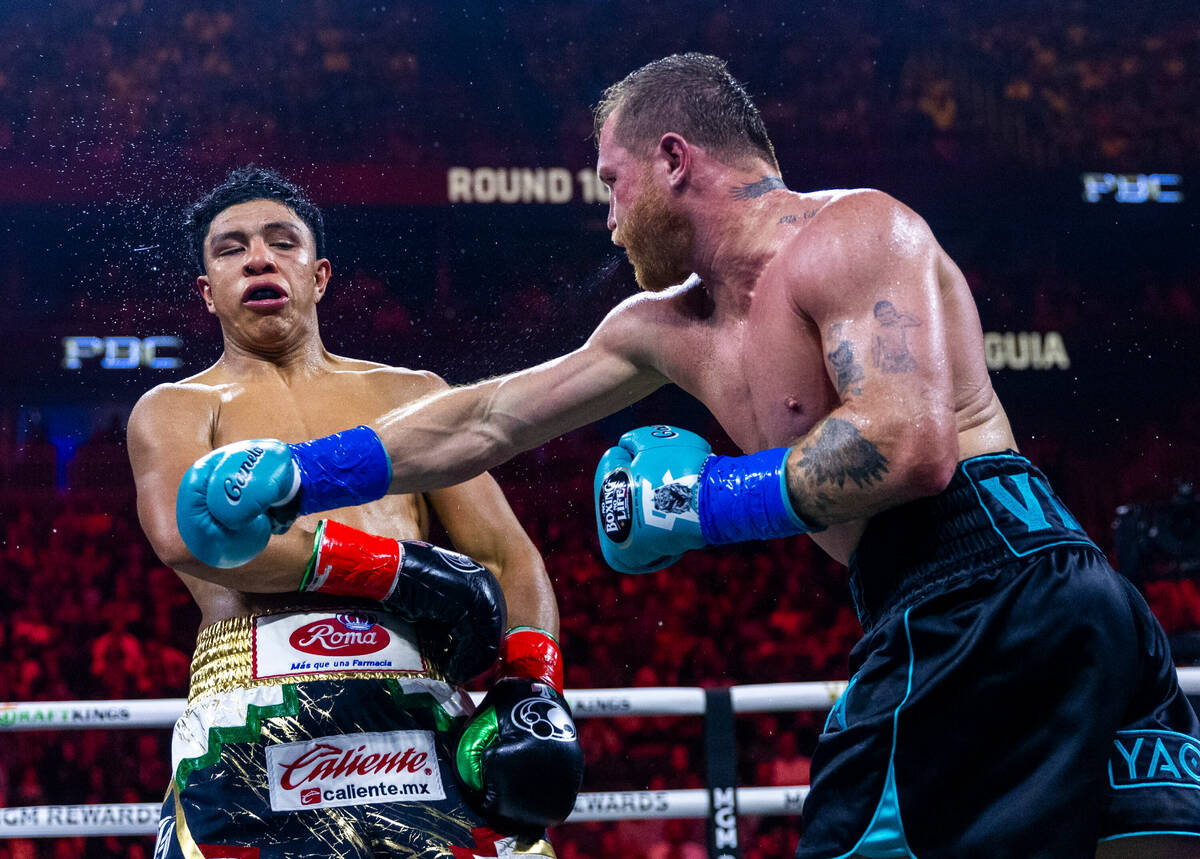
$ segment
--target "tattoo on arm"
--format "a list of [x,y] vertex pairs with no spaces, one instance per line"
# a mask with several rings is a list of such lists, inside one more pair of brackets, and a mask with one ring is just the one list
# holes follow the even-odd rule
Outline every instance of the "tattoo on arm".
[[916,317],[896,309],[890,301],[883,300],[876,303],[874,307],[874,316],[876,320],[876,330],[874,343],[872,347],[872,365],[886,373],[909,373],[917,368],[916,358],[908,348],[906,329],[921,326],[922,322]]
[[853,424],[844,420],[830,417],[825,420],[815,441],[801,448],[802,457],[798,464],[817,486],[829,482],[843,488],[848,477],[860,489],[880,480],[889,471],[887,458],[881,454],[875,445],[861,435]]
[[779,177],[765,176],[760,180],[731,187],[730,194],[734,199],[743,200],[757,198],[771,191],[779,189],[787,189],[784,183]]
[[836,374],[836,385],[839,396],[845,396],[847,392],[857,395],[862,394],[862,388],[855,383],[861,382],[864,377],[862,366],[855,359],[850,341],[842,340],[833,352],[827,353],[827,357]]

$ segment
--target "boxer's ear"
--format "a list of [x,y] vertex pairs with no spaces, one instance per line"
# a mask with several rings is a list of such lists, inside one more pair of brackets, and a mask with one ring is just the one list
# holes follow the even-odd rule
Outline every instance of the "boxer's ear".
[[199,275],[196,280],[195,287],[201,298],[205,303],[207,309],[210,314],[216,314],[215,306],[213,301],[211,287],[207,275]]
[[315,287],[314,291],[315,301],[319,302],[325,293],[328,283],[332,275],[332,268],[329,260],[323,258],[316,261],[314,277],[315,279]]
[[667,180],[672,189],[678,190],[686,184],[690,175],[694,154],[690,145],[680,134],[669,132],[661,137],[658,145],[657,156],[665,163]]

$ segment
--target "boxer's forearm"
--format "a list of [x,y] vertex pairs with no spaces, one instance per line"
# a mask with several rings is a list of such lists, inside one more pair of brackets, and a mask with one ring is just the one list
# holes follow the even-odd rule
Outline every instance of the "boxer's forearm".
[[554,436],[553,432],[537,433],[537,427],[505,410],[502,389],[504,379],[500,378],[441,392],[392,411],[382,417],[374,426],[390,458],[392,473],[390,492],[394,494],[434,490],[463,482]]
[[390,457],[392,472],[391,493],[426,491],[460,483],[560,435],[618,411],[654,391],[667,381],[658,372],[609,357],[586,347],[568,355],[522,371],[438,393],[390,412],[373,425]]
[[559,614],[555,595],[538,553],[530,544],[532,555],[524,558],[518,557],[505,559],[504,566],[498,573],[508,605],[508,627],[527,626],[539,628],[557,637],[559,633]]
[[190,553],[177,534],[171,539],[153,542],[156,552],[163,563],[178,572],[242,592],[269,593],[295,592],[300,589],[313,549],[314,531],[294,527],[284,534],[273,536],[261,554],[245,564],[231,569],[211,567],[200,562]]
[[941,491],[948,482],[957,461],[957,445],[952,425],[947,427],[944,420],[906,418],[898,421],[863,416],[846,409],[838,409],[819,423],[791,448],[786,464],[788,493],[795,511],[805,521],[827,525],[865,518],[903,503]]

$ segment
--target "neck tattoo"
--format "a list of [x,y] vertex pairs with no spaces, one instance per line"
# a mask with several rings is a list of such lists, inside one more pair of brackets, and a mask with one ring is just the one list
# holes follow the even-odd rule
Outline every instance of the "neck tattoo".
[[743,200],[757,198],[771,191],[782,189],[786,190],[786,186],[779,177],[765,176],[759,180],[730,187],[730,194],[733,199]]

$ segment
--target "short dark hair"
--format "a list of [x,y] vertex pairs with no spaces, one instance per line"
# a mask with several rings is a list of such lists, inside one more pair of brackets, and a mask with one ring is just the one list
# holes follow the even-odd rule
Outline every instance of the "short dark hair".
[[324,257],[324,223],[320,210],[307,198],[302,190],[272,169],[250,165],[232,170],[224,181],[188,208],[185,219],[185,226],[189,234],[201,268],[205,269],[204,252],[204,241],[212,221],[219,213],[232,206],[248,201],[260,199],[274,200],[288,207],[308,226],[314,238],[317,257]]
[[778,172],[778,162],[760,113],[742,84],[729,73],[726,62],[718,57],[697,53],[668,56],[643,66],[606,90],[594,112],[594,130],[597,143],[603,123],[615,112],[621,114],[614,132],[616,141],[628,149],[653,145],[666,133],[674,131],[710,150],[721,161],[732,162],[751,157],[763,159]]

